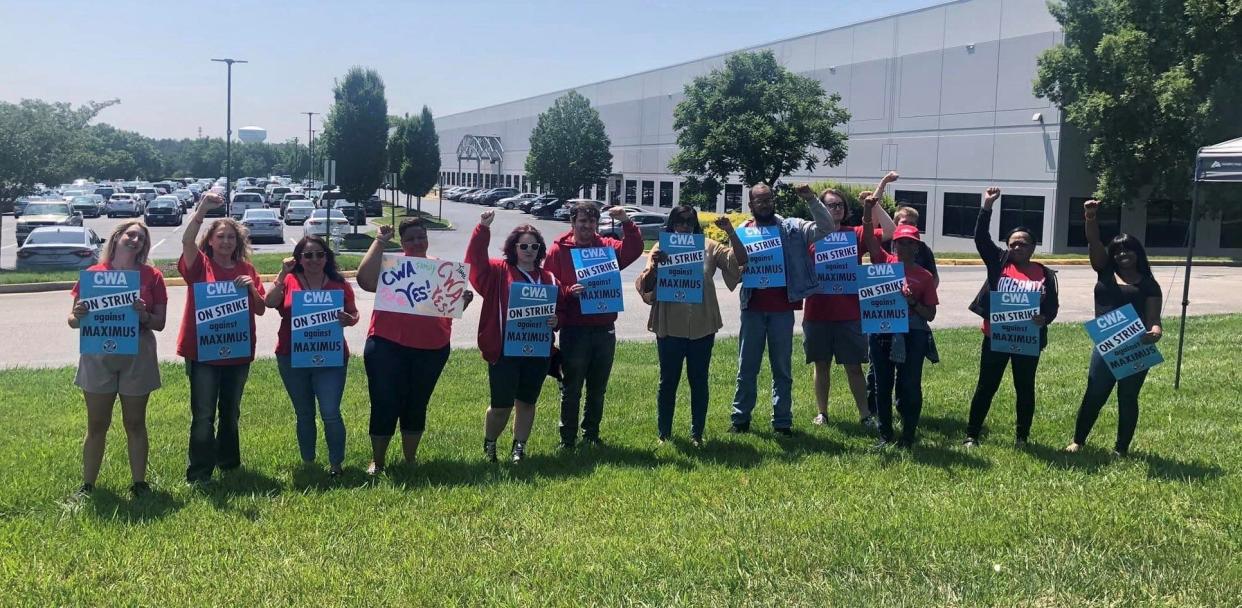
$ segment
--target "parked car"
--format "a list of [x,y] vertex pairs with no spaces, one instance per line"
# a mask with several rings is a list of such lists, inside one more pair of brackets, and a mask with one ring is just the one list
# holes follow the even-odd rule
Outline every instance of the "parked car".
[[84,195],[74,197],[70,202],[71,209],[75,212],[79,213],[84,217],[98,217],[102,214],[103,209],[95,195]]
[[261,193],[242,192],[234,195],[233,200],[230,205],[229,215],[234,219],[238,220],[242,219],[246,210],[251,209],[261,209],[266,207]]
[[172,191],[171,195],[177,197],[179,200],[183,210],[187,210],[192,206],[195,201],[195,195],[191,190],[182,188]]
[[122,193],[117,193],[112,195],[106,205],[105,212],[108,218],[113,218],[119,215],[124,215],[128,217],[137,217],[143,214],[145,207],[145,202],[138,194]]
[[330,236],[329,234],[338,236],[344,234],[350,226],[350,221],[344,214],[337,210],[315,209],[303,225],[303,236],[310,235]]
[[103,241],[93,230],[79,226],[53,226],[35,228],[27,237],[16,253],[16,270],[21,271],[30,271],[60,269],[83,269],[98,263]]
[[248,229],[251,242],[257,242],[262,239],[273,241],[277,243],[284,243],[283,226],[275,210],[269,209],[247,209],[240,223]]
[[352,225],[366,225],[367,221],[367,216],[365,208],[353,202],[341,199],[332,202],[332,209],[339,211],[347,218],[349,219]]
[[258,195],[265,206],[267,203],[267,198],[266,189],[261,187],[245,187],[237,190],[238,193],[245,193]]
[[150,202],[160,195],[154,187],[148,186],[138,186],[140,187],[135,187],[134,194],[140,195],[144,200],[146,202]]
[[158,198],[145,207],[144,220],[148,226],[163,225],[181,226],[184,212],[178,199],[170,194]]
[[487,197],[497,189],[495,188],[486,188],[468,194],[463,197],[463,201],[473,204],[483,204],[486,197]]
[[383,202],[378,195],[371,195],[364,205],[365,213],[366,217],[379,217],[383,215]]
[[564,206],[564,202],[556,198],[551,198],[543,202],[532,206],[530,213],[537,217],[548,219],[552,218],[554,212]]
[[613,207],[619,207],[624,210],[627,214],[646,213],[651,212],[647,209],[632,205],[605,205],[601,210],[601,215],[606,215]]
[[447,199],[453,201],[464,202],[464,197],[481,189],[474,187],[462,187],[461,189],[454,193]]
[[444,189],[442,189],[440,193],[440,198],[447,200],[455,200],[454,197],[465,190],[465,187],[461,186],[455,186]]
[[39,201],[29,203],[16,224],[16,236],[19,247],[31,232],[36,228],[43,226],[82,226],[82,215],[73,211],[68,202],[60,201]]
[[303,224],[310,216],[315,209],[314,205],[309,200],[301,199],[288,201],[283,213],[284,222],[288,225]]
[[313,207],[313,202],[309,201],[306,195],[300,192],[290,192],[282,196],[279,201],[280,214],[283,218],[287,209],[290,204],[295,201],[307,201]]
[[532,213],[534,209],[557,199],[550,195],[545,194],[533,199],[529,199],[519,204],[517,207],[525,213]]
[[501,199],[496,202],[496,206],[500,208],[512,210],[517,208],[519,204],[525,201],[537,198],[542,195],[534,193],[523,193]]
[[269,187],[266,198],[268,207],[278,207],[280,204],[280,198],[292,191],[289,187],[278,185],[276,186]]
[[25,209],[30,203],[45,200],[45,197],[41,196],[24,196],[16,199],[13,210],[15,218],[17,218],[21,216]]
[[[645,240],[659,240],[659,234],[668,219],[666,214],[650,212],[631,213],[628,217],[636,223]],[[601,235],[622,238],[624,233],[621,225],[613,222],[611,216],[605,216],[600,219],[597,231]]]
[[486,205],[494,205],[502,199],[517,195],[520,192],[515,188],[502,187],[492,189],[485,194],[478,197],[478,203]]
[[115,186],[97,186],[92,193],[100,195],[106,202],[111,196],[111,195],[121,191],[119,187]]

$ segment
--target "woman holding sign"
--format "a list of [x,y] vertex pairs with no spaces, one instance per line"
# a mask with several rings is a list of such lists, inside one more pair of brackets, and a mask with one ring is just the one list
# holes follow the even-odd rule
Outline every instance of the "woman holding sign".
[[[1096,216],[1100,203],[1094,199],[1084,202],[1085,229],[1091,263],[1097,274],[1097,282],[1094,288],[1095,315],[1099,317],[1131,305],[1147,329],[1140,339],[1143,344],[1154,344],[1162,338],[1161,318],[1162,289],[1154,277],[1143,245],[1137,238],[1124,233],[1117,235],[1106,245],[1102,242]],[[1145,370],[1117,380],[1098,350],[1093,349],[1086,390],[1081,402],[1073,441],[1065,449],[1074,454],[1085,444],[1100,411],[1116,386],[1119,411],[1117,435],[1114,450],[1116,456],[1126,456],[1137,425],[1139,410],[1138,398],[1147,374]]]
[[[137,274],[138,282],[138,293],[131,306],[136,313],[138,346],[136,355],[82,353],[74,383],[83,390],[87,413],[87,430],[83,445],[83,482],[77,493],[84,496],[93,491],[104,455],[106,435],[111,423],[114,403],[119,395],[127,440],[132,482],[130,493],[137,497],[150,492],[150,487],[145,480],[148,454],[148,438],[145,420],[149,394],[161,386],[154,332],[165,328],[167,295],[162,273],[148,262],[147,257],[151,246],[149,231],[141,221],[135,220],[118,224],[107,241],[99,263],[88,268],[85,276],[94,277],[119,271]],[[71,328],[79,328],[93,309],[81,296],[86,289],[76,283],[72,291],[74,303],[68,323]]]
[[[377,309],[373,311],[364,352],[364,365],[366,370],[371,407],[369,428],[373,457],[367,471],[368,475],[378,475],[384,471],[388,446],[399,422],[405,463],[415,464],[418,447],[425,429],[427,408],[432,394],[450,354],[452,318],[411,314]],[[394,235],[393,227],[379,226],[377,235],[360,264],[356,278],[360,289],[374,293],[380,288],[385,246]],[[426,259],[429,243],[427,225],[418,217],[406,217],[397,228],[403,256]],[[467,307],[474,295],[466,289],[461,296]]]
[[875,401],[878,409],[880,438],[875,447],[885,448],[894,442],[892,407],[895,390],[902,422],[902,436],[896,443],[897,447],[912,448],[917,439],[917,429],[923,404],[922,383],[923,360],[928,354],[930,323],[936,316],[938,301],[936,284],[933,276],[915,262],[922,241],[917,226],[899,225],[894,232],[893,245],[897,255],[887,253],[876,238],[870,224],[872,209],[879,200],[872,195],[865,200],[862,232],[863,246],[870,254],[872,264],[901,264],[905,277],[899,293],[907,310],[908,333],[873,333],[870,337],[869,354],[876,381]]
[[[1004,250],[995,245],[990,234],[992,207],[1001,194],[1000,188],[988,187],[977,218],[974,237],[976,248],[987,269],[987,278],[969,309],[984,318],[979,375],[971,405],[964,447],[978,447],[981,430],[1006,368],[1011,365],[1016,398],[1016,418],[1015,447],[1024,447],[1027,443],[1035,409],[1036,374],[1041,352],[1047,345],[1047,325],[1055,319],[1059,309],[1056,271],[1031,260],[1036,242],[1030,230],[1021,226],[1011,229],[1005,239],[1007,246]],[[990,316],[993,312],[992,301],[994,293],[1007,294],[1020,316],[1033,315],[1019,323],[992,326]]]
[[[676,281],[672,276],[660,277],[662,265],[667,273],[674,260],[658,244],[652,247],[648,264],[636,280],[636,287],[643,301],[652,306],[647,327],[657,338],[660,378],[657,396],[657,423],[658,441],[664,444],[671,436],[677,391],[684,361],[690,390],[691,408],[690,442],[697,448],[702,445],[709,400],[708,372],[716,333],[724,326],[715,292],[714,278],[718,270],[731,292],[741,280],[741,269],[748,261],[747,253],[729,219],[724,215],[718,216],[714,222],[729,238],[728,246],[703,237],[696,209],[683,204],[671,212],[664,227],[664,234],[690,237],[702,259],[691,264],[693,271],[702,274],[698,297],[680,297],[675,289],[671,294],[660,283]],[[662,240],[674,244],[673,239],[666,235]]]
[[207,212],[225,204],[220,195],[208,194],[203,197],[191,217],[182,237],[183,252],[178,262],[178,269],[188,288],[176,353],[185,358],[190,390],[191,421],[186,478],[191,485],[209,482],[215,469],[228,472],[241,466],[238,426],[241,401],[255,349],[255,316],[264,313],[264,292],[260,277],[251,262],[246,229],[231,218],[216,219],[199,238],[199,229]]
[[[331,297],[317,298],[334,314],[324,315],[326,322],[346,327],[356,324],[359,318],[352,287],[338,271],[334,253],[321,235],[304,236],[295,246],[292,257],[286,258],[265,300],[266,306],[277,310],[282,317],[277,339],[276,356],[281,377],[293,405],[296,418],[296,435],[303,463],[314,463],[316,450],[316,400],[323,420],[324,434],[329,454],[329,474],[335,477],[341,474],[345,451],[346,433],[340,409],[349,360],[348,346],[342,336],[335,332],[316,332],[332,335],[331,339],[305,343],[299,342],[293,334],[291,317],[295,308],[302,309],[293,302],[312,292]],[[309,357],[293,357],[294,350],[315,354]],[[336,294],[330,292],[339,292],[342,302],[341,308],[335,308]],[[310,365],[300,365],[302,359],[309,359]]]
[[558,325],[557,310],[562,293],[553,273],[540,267],[546,253],[545,240],[537,229],[527,223],[516,227],[504,241],[502,259],[489,259],[488,250],[495,211],[488,210],[482,213],[468,245],[466,261],[470,266],[470,283],[484,299],[478,332],[478,345],[488,368],[490,403],[485,417],[484,454],[489,461],[497,462],[497,441],[508,422],[511,411],[515,410],[511,459],[515,464],[524,460],[526,444],[532,429],[536,405],[549,367],[552,332]]

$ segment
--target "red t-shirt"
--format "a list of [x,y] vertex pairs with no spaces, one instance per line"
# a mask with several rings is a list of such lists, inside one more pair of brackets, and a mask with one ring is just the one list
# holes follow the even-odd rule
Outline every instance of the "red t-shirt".
[[[828,321],[832,322],[857,321],[861,319],[861,314],[858,296],[856,292],[849,294],[815,294],[807,297],[804,315],[804,321]],[[840,228],[838,232],[853,230],[858,243],[858,262],[862,263],[864,251],[862,247],[862,226]],[[874,229],[873,233],[877,241],[882,239],[883,229]],[[810,254],[814,256],[814,243],[810,247]]]
[[379,337],[396,343],[406,347],[427,350],[436,350],[446,347],[450,343],[453,319],[400,313],[374,309],[367,335]]
[[[240,276],[249,276],[261,299],[265,292],[262,282],[257,272],[249,262],[240,260],[231,268],[220,266],[200,251],[193,270],[189,269],[183,255],[178,261],[178,270],[187,285],[187,296],[178,339],[177,354],[191,360],[197,361],[197,326],[195,316],[195,293],[193,287],[196,283],[220,281],[231,281]],[[252,298],[249,315],[251,343],[250,355],[246,357],[204,362],[212,365],[236,365],[253,361],[257,342],[255,316],[256,305]]]
[[[1032,291],[1041,293],[1041,301],[1046,279],[1044,269],[1041,265],[1034,263],[1027,264],[1026,268],[1020,269],[1013,263],[1005,265],[998,280],[996,292],[1005,292]],[[985,318],[981,327],[983,334],[990,334],[990,322]]]
[[[905,285],[915,297],[918,302],[925,306],[935,306],[939,304],[935,277],[925,269],[915,263],[903,264],[905,276]],[[887,252],[876,243],[876,251],[872,252],[871,257],[872,263],[900,263],[898,256]],[[910,329],[930,330],[929,323],[910,306],[909,317]]]
[[[168,301],[166,286],[162,273],[156,268],[147,264],[142,264],[138,270],[140,277],[139,297],[145,302],[149,309],[156,305],[166,305]],[[118,270],[110,264],[100,263],[85,269],[91,271]],[[77,299],[80,293],[79,286],[76,282],[70,294]]]
[[[293,292],[303,290],[302,285],[294,274],[287,274],[284,280],[284,298],[277,310],[282,318],[278,333],[277,343],[275,353],[279,355],[291,355],[291,313]],[[348,282],[326,279],[321,290],[342,290],[344,294],[344,311],[352,315],[357,315],[357,311],[354,292]],[[348,342],[344,346],[344,357],[349,358]]]

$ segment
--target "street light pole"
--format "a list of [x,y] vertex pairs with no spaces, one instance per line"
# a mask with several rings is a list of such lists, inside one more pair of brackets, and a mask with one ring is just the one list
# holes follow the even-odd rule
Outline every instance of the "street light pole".
[[213,58],[211,61],[225,63],[227,64],[227,100],[226,129],[226,195],[225,199],[226,209],[226,214],[231,202],[231,187],[232,183],[231,172],[231,87],[231,69],[234,63],[249,63],[245,60],[238,60],[230,58],[218,59]]
[[319,114],[314,112],[300,112],[308,116],[308,153],[310,156],[308,174],[308,179],[313,180],[314,163],[313,148],[313,139],[312,120],[313,116]]

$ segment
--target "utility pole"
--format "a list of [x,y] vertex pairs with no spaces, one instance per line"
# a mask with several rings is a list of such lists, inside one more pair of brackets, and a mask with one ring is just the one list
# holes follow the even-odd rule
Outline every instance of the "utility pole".
[[308,152],[310,155],[310,166],[308,178],[313,180],[314,170],[313,141],[313,137],[312,122],[313,116],[319,114],[314,112],[300,112],[308,116]]
[[249,63],[245,60],[238,60],[230,58],[218,59],[212,59],[210,61],[227,63],[227,103],[226,126],[226,194],[225,201],[227,214],[231,211],[228,207],[231,206],[231,188],[232,184],[231,169],[231,70],[234,63]]

